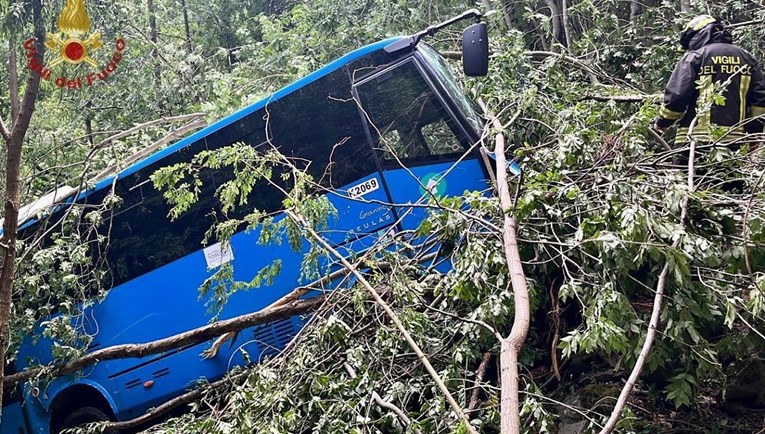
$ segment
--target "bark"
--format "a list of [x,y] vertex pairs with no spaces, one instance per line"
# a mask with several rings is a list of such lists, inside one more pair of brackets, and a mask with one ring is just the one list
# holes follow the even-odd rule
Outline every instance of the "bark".
[[186,0],[180,0],[182,10],[182,14],[184,23],[184,31],[187,51],[190,55],[192,53],[193,49],[190,31],[189,19],[188,14],[188,10],[186,4]]
[[[510,8],[509,1],[507,0],[500,0],[502,11],[504,21],[507,27],[507,31],[512,29],[512,22],[510,14]],[[487,11],[489,10],[488,8]]]
[[[650,319],[646,337],[638,357],[627,381],[620,393],[615,406],[606,424],[599,434],[609,434],[613,432],[620,418],[621,413],[641,373],[645,362],[650,351],[657,332],[660,316],[667,276],[669,271],[669,262],[665,262],[658,280]],[[688,193],[681,203],[680,224],[684,225],[687,217],[689,198],[694,190],[694,180],[695,172],[694,168],[695,150],[695,141],[691,140],[689,156],[687,186],[688,184]],[[684,237],[677,237],[673,242],[671,248],[676,249]],[[692,122],[691,131],[694,126]]]
[[8,376],[3,380],[10,385],[25,381],[38,375],[45,369],[50,371],[50,375],[54,377],[76,372],[86,367],[101,361],[135,357],[139,358],[188,345],[194,345],[226,333],[239,331],[253,326],[287,318],[314,310],[323,304],[329,294],[318,296],[303,300],[296,300],[270,308],[211,324],[173,336],[141,344],[124,344],[105,348],[95,351],[59,367],[50,368],[50,366],[31,369]]
[[[5,353],[9,345],[10,337],[10,320],[12,289],[14,280],[20,187],[20,167],[22,155],[22,146],[35,108],[35,104],[39,89],[40,76],[30,72],[23,98],[20,102],[17,116],[13,119],[9,137],[6,141],[7,150],[6,155],[3,234],[0,240],[0,251],[2,251],[2,270],[0,270],[0,368],[4,368],[6,361]],[[44,41],[44,31],[42,19],[42,5],[40,0],[36,0],[32,3],[34,26],[34,34],[37,42],[38,61],[42,62],[42,57],[44,53],[44,45],[40,41]],[[0,380],[0,409],[2,409],[3,384]],[[11,77],[17,76],[18,71],[9,71]],[[14,91],[18,96],[18,88]],[[0,378],[5,376],[1,373]]]
[[[520,258],[516,233],[517,229],[517,223],[513,211],[514,204],[510,194],[507,176],[507,162],[505,156],[505,139],[502,131],[504,127],[496,117],[492,116],[491,121],[494,128],[498,131],[495,137],[495,146],[497,189],[501,207],[504,213],[503,238],[503,245],[510,276],[514,299],[514,320],[509,336],[501,340],[500,365],[501,396],[500,401],[500,433],[505,434],[521,434],[520,417],[518,367],[518,357],[528,332],[530,324],[530,305],[528,289]],[[487,106],[482,101],[478,100],[484,112],[488,112]],[[521,113],[517,112],[507,126],[513,123]]]
[[9,39],[9,85],[11,116],[10,124],[13,125],[17,118],[19,113],[19,107],[20,103],[19,98],[18,70],[16,46],[16,36],[12,33]]
[[552,309],[549,314],[552,323],[553,335],[550,346],[551,362],[551,369],[554,376],[559,383],[561,380],[557,352],[557,347],[559,343],[560,333],[560,308],[558,298],[558,291],[555,289],[551,289],[550,294],[552,305]]
[[752,25],[756,25],[763,24],[765,23],[765,19],[760,19],[756,20],[753,20],[726,25],[726,28],[733,29],[733,28],[744,27]]
[[545,4],[547,5],[550,10],[551,22],[552,26],[551,30],[552,36],[553,41],[561,42],[561,38],[562,28],[560,16],[560,10],[557,5],[556,0],[545,0]]
[[156,15],[154,5],[154,0],[147,0],[147,9],[149,16],[149,20],[150,40],[153,46],[151,53],[152,58],[154,59],[153,64],[153,73],[156,80],[161,80],[161,71],[158,59],[159,55],[158,50],[158,30],[156,20]]
[[564,44],[570,55],[572,53],[571,46],[571,40],[569,27],[568,8],[568,0],[561,0],[561,16],[562,26],[564,38]]
[[656,94],[652,94],[622,95],[602,95],[592,94],[590,95],[586,95],[581,99],[588,99],[596,101],[605,102],[613,101],[620,103],[625,103],[642,102],[646,100],[652,100],[657,102],[661,99],[661,95]]
[[7,143],[10,142],[11,136],[10,137],[10,132],[6,126],[1,116],[0,118],[0,137],[2,137],[3,141]]
[[476,373],[475,387],[471,395],[468,407],[468,414],[476,409],[477,409],[480,402],[480,397],[481,389],[479,385],[483,380],[490,361],[492,357],[492,353],[488,350],[483,356],[481,363],[480,363]]
[[510,335],[501,341],[501,433],[520,434],[520,416],[518,370],[518,357],[528,332],[530,321],[530,305],[528,291],[519,256],[516,235],[516,222],[514,216],[507,216],[503,235],[507,261],[510,266],[511,279],[514,296],[515,315]]
[[[135,428],[141,425],[169,412],[179,406],[190,402],[202,396],[207,389],[203,387],[198,387],[190,391],[165,402],[158,406],[153,408],[142,415],[133,419],[117,422],[109,422],[105,424],[105,428],[117,431],[124,430],[130,432],[132,428]],[[225,384],[244,376],[248,373],[246,371],[236,375],[232,378],[225,377],[222,379],[209,384],[209,389],[215,389]]]
[[630,15],[629,17],[630,23],[634,24],[636,20],[638,15],[643,12],[643,5],[640,0],[631,0],[630,3]]

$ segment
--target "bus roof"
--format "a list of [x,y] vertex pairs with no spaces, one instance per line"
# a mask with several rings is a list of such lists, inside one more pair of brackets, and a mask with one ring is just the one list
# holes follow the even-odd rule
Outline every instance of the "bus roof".
[[[147,166],[190,145],[198,140],[211,134],[233,123],[262,108],[267,104],[275,101],[307,85],[365,55],[382,49],[388,45],[403,38],[401,37],[392,37],[355,50],[337,59],[317,70],[268,96],[225,117],[197,132],[188,136],[165,148],[160,150],[116,173],[96,181],[96,185],[92,188],[81,191],[75,200],[81,199],[109,186],[116,180],[126,177]],[[19,216],[19,230],[31,223],[37,218],[28,212],[26,216]],[[67,195],[66,200],[73,196]],[[41,211],[42,207],[35,210]]]

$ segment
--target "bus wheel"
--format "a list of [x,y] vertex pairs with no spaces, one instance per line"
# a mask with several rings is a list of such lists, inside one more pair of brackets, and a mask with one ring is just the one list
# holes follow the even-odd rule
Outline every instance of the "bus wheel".
[[[61,430],[83,426],[89,423],[107,421],[112,421],[113,419],[109,414],[96,407],[83,407],[74,411],[67,416],[61,426]],[[107,434],[119,434],[119,431],[107,429],[108,430],[102,431]]]

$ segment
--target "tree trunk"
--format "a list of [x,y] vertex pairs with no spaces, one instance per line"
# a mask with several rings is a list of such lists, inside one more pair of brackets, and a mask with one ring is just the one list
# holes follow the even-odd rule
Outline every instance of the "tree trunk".
[[[518,374],[518,357],[528,332],[530,324],[530,303],[528,290],[519,253],[516,234],[517,224],[513,211],[514,204],[510,195],[507,174],[507,164],[505,156],[505,139],[502,131],[504,127],[496,117],[491,116],[492,126],[498,131],[495,138],[495,147],[497,191],[504,216],[503,233],[503,245],[509,272],[514,299],[514,320],[509,336],[500,340],[501,345],[500,358],[501,389],[500,406],[500,434],[520,434],[520,408]],[[511,125],[521,113],[517,112],[507,126]],[[480,104],[484,111],[488,112],[485,104],[479,99]]]
[[510,6],[508,0],[501,0],[500,4],[501,3],[503,18],[507,27],[508,31],[512,29],[512,22],[510,14]]
[[[30,72],[23,100],[19,102],[18,115],[13,119],[9,137],[6,141],[5,189],[3,205],[4,209],[3,235],[0,239],[0,251],[2,251],[2,270],[0,270],[0,368],[4,369],[6,362],[6,352],[9,346],[10,338],[10,318],[12,294],[15,270],[16,249],[20,187],[20,168],[23,143],[35,108],[35,104],[39,89],[40,75]],[[40,0],[34,0],[33,5],[34,34],[37,41],[37,60],[42,64],[44,51],[44,31],[42,19],[42,6]],[[3,382],[0,380],[0,418],[2,409]],[[18,77],[18,70],[9,70],[9,77]],[[13,89],[10,95],[18,95],[18,89]],[[10,63],[10,67],[16,67],[16,63]],[[5,376],[2,372],[0,379]],[[16,49],[12,48],[11,53]]]
[[564,44],[569,54],[572,54],[571,45],[571,40],[569,27],[568,10],[568,0],[561,0],[561,12],[562,24],[564,40]]
[[12,127],[18,116],[19,110],[19,97],[18,93],[19,89],[18,80],[17,54],[16,39],[15,34],[12,33],[9,39],[9,89],[11,114],[10,125]]
[[153,60],[153,71],[154,77],[158,82],[161,78],[161,73],[159,61],[158,44],[158,30],[156,20],[156,15],[153,0],[147,0],[147,10],[149,15],[149,19],[150,41],[152,42],[153,46],[151,53]]
[[[562,28],[560,16],[560,10],[557,5],[556,0],[545,0],[545,4],[547,5],[550,10],[552,27],[551,30],[552,38],[553,42],[561,43],[561,39]],[[551,44],[551,47],[555,44]]]
[[193,49],[191,37],[187,6],[186,5],[186,0],[180,0],[181,5],[184,24],[185,38],[187,51],[190,55],[192,53]]
[[690,12],[691,6],[690,0],[680,0],[680,6],[681,12],[685,13]]
[[[638,15],[643,12],[643,7],[642,3],[638,0],[631,0],[630,3],[630,14],[629,19],[631,24],[634,24],[636,20]],[[688,0],[684,0],[682,1],[686,1]]]

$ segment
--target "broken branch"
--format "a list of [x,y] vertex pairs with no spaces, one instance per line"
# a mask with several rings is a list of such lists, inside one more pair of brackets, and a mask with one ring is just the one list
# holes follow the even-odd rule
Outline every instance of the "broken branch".
[[194,345],[229,332],[239,331],[249,327],[286,318],[316,309],[326,300],[328,294],[318,296],[304,300],[295,300],[290,303],[264,309],[260,311],[217,322],[173,336],[141,344],[126,344],[109,347],[90,353],[59,367],[51,366],[38,367],[4,377],[4,384],[9,385],[30,379],[46,370],[53,376],[59,376],[78,371],[83,368],[101,361],[133,357],[139,358],[188,345]]
[[355,276],[358,280],[371,294],[377,304],[383,308],[383,309],[404,337],[408,345],[415,353],[436,384],[455,413],[464,425],[464,427],[470,434],[478,434],[475,430],[437,372],[433,368],[428,359],[403,325],[398,317],[389,305],[382,298],[378,293],[360,272],[341,254],[328,243],[307,223],[303,217],[290,210],[284,211],[295,223],[306,231],[316,242],[320,244],[325,251],[337,258],[339,262]]

